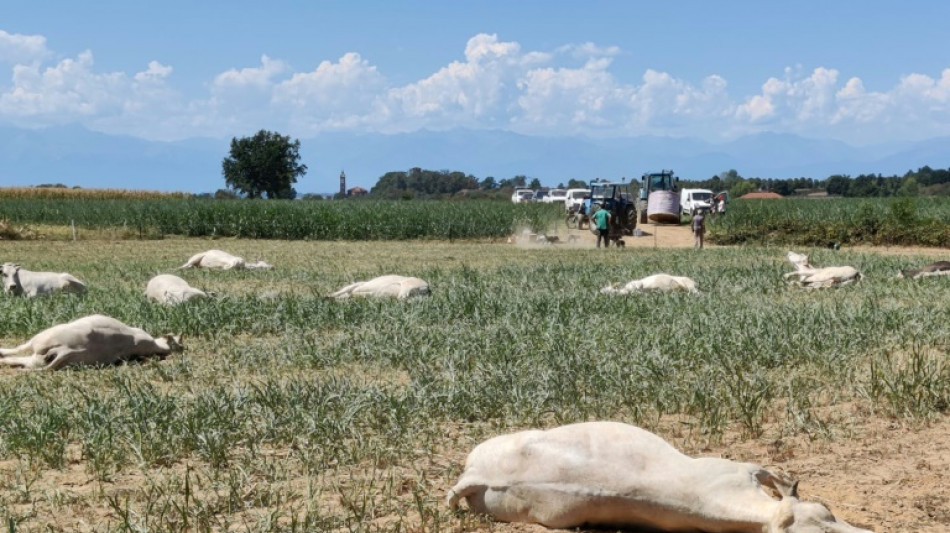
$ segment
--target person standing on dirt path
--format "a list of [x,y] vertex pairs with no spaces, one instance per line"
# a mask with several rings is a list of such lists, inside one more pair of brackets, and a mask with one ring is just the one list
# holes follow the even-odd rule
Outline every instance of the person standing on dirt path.
[[695,238],[694,249],[703,249],[703,245],[705,230],[705,223],[704,210],[699,209],[693,217],[691,222],[692,228]]
[[608,237],[609,229],[609,224],[611,217],[610,213],[606,208],[602,208],[595,211],[592,216],[597,230],[597,248],[600,248],[601,244],[601,239],[603,239],[604,245],[605,248],[609,247],[609,241]]

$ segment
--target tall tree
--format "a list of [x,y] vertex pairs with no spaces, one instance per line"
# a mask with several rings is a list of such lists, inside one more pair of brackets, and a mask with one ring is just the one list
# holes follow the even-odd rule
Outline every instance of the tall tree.
[[487,190],[492,190],[497,188],[498,184],[493,176],[488,176],[482,180],[479,184],[479,188]]
[[299,153],[300,141],[265,130],[261,130],[252,137],[233,138],[230,147],[230,155],[222,161],[222,172],[228,187],[239,191],[250,198],[259,198],[266,194],[267,198],[277,198],[292,199],[297,195],[292,185],[296,182],[298,177],[306,174],[307,166],[299,163],[300,157]]
[[847,195],[851,182],[850,176],[844,175],[832,175],[825,181],[825,189],[829,195],[838,195],[843,196]]

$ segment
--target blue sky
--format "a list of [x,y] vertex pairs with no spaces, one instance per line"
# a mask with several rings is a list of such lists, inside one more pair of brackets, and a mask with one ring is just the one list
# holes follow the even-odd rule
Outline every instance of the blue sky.
[[459,128],[507,130],[527,135],[614,137],[637,135],[695,136],[712,142],[765,131],[835,139],[861,145],[950,135],[950,53],[946,33],[950,2],[940,1],[659,2],[633,1],[322,1],[71,1],[36,0],[29,2],[4,2],[0,8],[0,125],[27,128],[78,124],[94,131],[158,140],[243,137],[263,128],[304,139],[326,132],[399,132]]

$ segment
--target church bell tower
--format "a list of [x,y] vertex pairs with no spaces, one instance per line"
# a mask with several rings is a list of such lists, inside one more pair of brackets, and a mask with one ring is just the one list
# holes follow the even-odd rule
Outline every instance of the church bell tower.
[[346,195],[346,177],[344,171],[341,170],[340,179],[340,188],[339,193],[341,197]]

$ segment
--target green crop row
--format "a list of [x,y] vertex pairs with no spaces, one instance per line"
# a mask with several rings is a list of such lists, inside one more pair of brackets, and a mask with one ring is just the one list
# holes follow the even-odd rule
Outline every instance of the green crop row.
[[168,235],[200,237],[211,236],[272,239],[351,240],[468,239],[510,235],[514,228],[527,227],[539,229],[547,226],[561,214],[557,207],[547,204],[517,204],[495,201],[438,202],[434,201],[305,201],[261,200],[219,201],[200,199],[10,199],[0,198],[0,217],[16,225],[30,224],[58,226],[75,225],[80,228],[121,228],[141,238],[158,238]]
[[950,198],[911,198],[845,199],[830,199],[739,200],[732,202],[727,215],[716,218],[710,223],[711,240],[719,244],[752,244],[822,246],[837,244],[901,245],[945,247],[950,245]]

